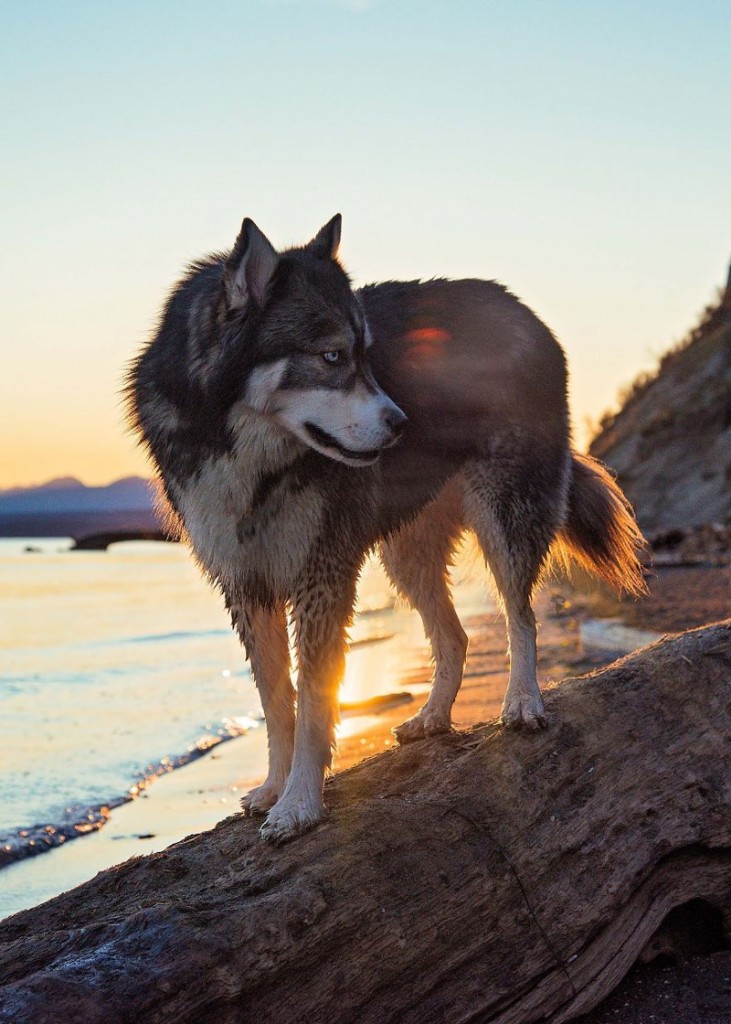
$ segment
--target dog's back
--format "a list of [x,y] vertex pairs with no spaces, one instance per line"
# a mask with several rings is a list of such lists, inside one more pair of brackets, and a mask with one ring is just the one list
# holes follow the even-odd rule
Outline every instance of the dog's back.
[[375,340],[370,357],[376,379],[409,417],[400,444],[382,455],[381,530],[385,532],[404,521],[467,462],[489,462],[495,475],[508,468],[513,479],[518,469],[536,479],[525,486],[542,486],[550,493],[552,480],[564,478],[569,441],[566,371],[564,352],[546,326],[512,294],[496,283],[477,280],[437,280],[426,282],[390,282],[366,287],[359,292]]
[[426,282],[388,282],[364,287],[359,293],[376,341],[370,358],[378,381],[397,399],[409,416],[443,448],[464,449],[475,435],[498,428],[506,419],[534,423],[538,419],[563,439],[567,437],[566,366],[563,351],[550,331],[526,305],[498,283],[473,279],[452,281],[439,279]]

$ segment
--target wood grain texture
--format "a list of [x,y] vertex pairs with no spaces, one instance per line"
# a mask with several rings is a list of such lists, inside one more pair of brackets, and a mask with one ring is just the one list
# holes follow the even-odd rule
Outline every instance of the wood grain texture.
[[33,910],[17,915],[0,926],[0,1021],[21,1024],[148,1022],[312,1022],[382,1024],[567,1021],[593,1007],[619,982],[670,909],[698,896],[731,912],[731,620],[659,642],[599,672],[566,681],[546,694],[551,728],[531,736],[507,733],[494,724],[387,752],[331,779],[326,788],[329,819],[313,832],[279,849],[261,843],[255,822],[235,816],[154,856],[132,860]]

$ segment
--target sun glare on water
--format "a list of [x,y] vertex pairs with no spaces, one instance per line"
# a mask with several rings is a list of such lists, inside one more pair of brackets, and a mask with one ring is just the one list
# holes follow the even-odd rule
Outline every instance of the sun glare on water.
[[[377,713],[377,708],[365,706],[359,707],[364,702],[411,692],[415,708],[429,688],[428,672],[422,673],[423,678],[413,679],[410,672],[414,665],[428,665],[431,653],[419,615],[397,598],[377,557],[371,556],[366,562],[360,579],[355,621],[351,633],[351,645],[347,656],[345,674],[339,691],[343,716],[336,733],[342,738],[361,730],[363,716]],[[467,536],[457,555],[455,567],[451,571],[454,598],[461,618],[481,613],[493,605],[487,595],[486,576],[474,538]]]

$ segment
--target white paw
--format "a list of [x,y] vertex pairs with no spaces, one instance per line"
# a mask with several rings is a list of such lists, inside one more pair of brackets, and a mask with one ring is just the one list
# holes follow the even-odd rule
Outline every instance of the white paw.
[[240,803],[245,815],[250,816],[265,814],[277,801],[285,783],[273,782],[267,779],[263,784],[251,790],[241,799]]
[[449,714],[445,715],[430,711],[423,708],[414,716],[406,721],[401,725],[393,729],[393,733],[400,744],[405,744],[428,736],[446,733],[451,730],[451,723]]
[[324,815],[324,806],[321,801],[317,803],[289,798],[284,798],[273,806],[260,830],[263,839],[277,845],[288,841],[316,826],[322,819]]
[[528,694],[520,693],[514,696],[507,696],[501,714],[501,721],[504,727],[510,729],[520,729],[528,731],[537,731],[546,728],[548,724],[542,699],[540,694]]

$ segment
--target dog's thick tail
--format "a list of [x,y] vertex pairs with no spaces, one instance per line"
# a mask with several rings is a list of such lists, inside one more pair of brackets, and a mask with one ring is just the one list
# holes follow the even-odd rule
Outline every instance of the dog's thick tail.
[[557,556],[566,564],[573,560],[593,575],[603,580],[616,591],[638,596],[647,592],[640,556],[646,545],[630,504],[618,485],[603,465],[591,457],[573,452],[572,456],[567,519],[557,538]]

